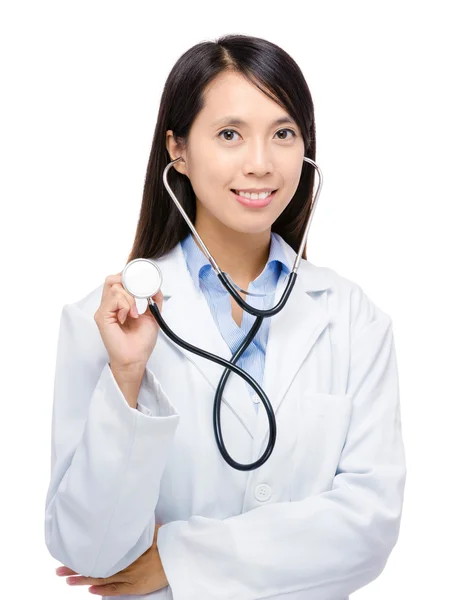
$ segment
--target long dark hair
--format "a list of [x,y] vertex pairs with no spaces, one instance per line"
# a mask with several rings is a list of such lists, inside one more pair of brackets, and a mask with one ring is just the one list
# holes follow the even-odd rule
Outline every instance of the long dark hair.
[[[242,75],[270,98],[279,104],[296,122],[300,128],[305,147],[305,156],[315,160],[316,145],[314,108],[309,88],[299,67],[293,59],[280,47],[264,39],[243,35],[224,35],[214,42],[208,41],[197,44],[185,52],[174,65],[166,81],[163,91],[146,172],[142,203],[133,246],[127,261],[137,258],[159,258],[176,246],[189,232],[189,228],[167,191],[163,182],[163,171],[171,160],[166,147],[166,130],[172,129],[176,141],[180,138],[186,144],[191,125],[203,106],[202,94],[207,85],[222,72],[232,71]],[[278,233],[297,252],[311,209],[315,170],[311,164],[303,161],[302,172],[298,187],[293,198],[282,213],[272,225],[272,231]],[[189,179],[172,167],[168,173],[168,182],[194,225],[196,215],[196,204],[195,195]],[[307,259],[305,246],[303,257]]]

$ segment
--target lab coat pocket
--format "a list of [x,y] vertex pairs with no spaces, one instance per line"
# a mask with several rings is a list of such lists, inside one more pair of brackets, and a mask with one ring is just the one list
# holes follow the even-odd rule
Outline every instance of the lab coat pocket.
[[293,452],[293,472],[290,492],[291,500],[301,500],[309,496],[331,490],[350,422],[352,407],[352,397],[347,394],[334,394],[318,392],[305,392],[298,397],[297,410],[297,436],[296,445]]

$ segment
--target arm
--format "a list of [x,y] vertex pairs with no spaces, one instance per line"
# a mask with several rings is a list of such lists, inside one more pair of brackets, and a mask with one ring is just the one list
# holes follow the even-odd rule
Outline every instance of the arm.
[[158,550],[175,600],[194,600],[211,597],[215,600],[286,599],[288,593],[300,592],[304,600],[339,600],[372,581],[381,573],[398,538],[406,473],[405,461],[401,430],[397,366],[391,319],[366,300],[358,308],[357,326],[352,328],[351,359],[347,389],[353,400],[353,409],[348,432],[331,490],[299,501],[267,504],[247,512],[223,520],[194,516],[187,521],[176,521],[163,525],[158,532]]
[[133,372],[128,369],[123,369],[113,366],[110,361],[109,365],[118,386],[122,394],[131,408],[138,408],[137,399],[145,371],[145,368],[137,369]]
[[[160,481],[179,420],[179,416],[152,372],[145,368],[138,395],[138,410],[131,407],[122,392],[109,365],[109,358],[94,321],[73,304],[63,306],[58,341],[54,389],[51,453],[51,476],[45,504],[45,541],[51,556],[78,573],[94,577],[107,577],[123,569],[133,562],[151,546],[155,529],[154,512],[158,497]],[[152,409],[146,408],[152,397],[155,401]]]

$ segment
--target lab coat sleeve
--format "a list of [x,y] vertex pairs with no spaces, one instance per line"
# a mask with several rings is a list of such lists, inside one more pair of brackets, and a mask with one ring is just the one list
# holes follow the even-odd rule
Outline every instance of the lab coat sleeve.
[[63,306],[59,328],[52,414],[51,475],[45,505],[45,541],[50,555],[83,576],[107,577],[123,569],[133,562],[152,545],[155,526],[154,513],[159,493],[160,481],[179,420],[179,416],[153,373],[146,367],[138,398],[138,410],[129,406],[116,381],[109,365],[109,358],[94,319],[73,303]]
[[397,363],[391,318],[373,305],[367,298],[359,301],[352,334],[350,366],[348,376],[347,393],[352,395],[352,412],[348,431],[331,490],[297,501],[266,504],[244,513],[221,520],[197,516],[163,525],[158,531],[158,550],[175,600],[224,600],[287,599],[289,593],[300,593],[303,600],[341,600],[378,577],[398,539],[406,474],[405,459],[401,428]]

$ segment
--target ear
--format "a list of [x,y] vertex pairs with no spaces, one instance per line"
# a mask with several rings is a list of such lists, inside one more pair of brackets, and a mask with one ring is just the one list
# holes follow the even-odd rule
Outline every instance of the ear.
[[186,152],[183,147],[179,140],[175,139],[175,137],[172,130],[167,130],[166,135],[166,145],[170,160],[174,160],[181,156],[182,160],[179,161],[172,166],[180,173],[188,176],[186,161]]

